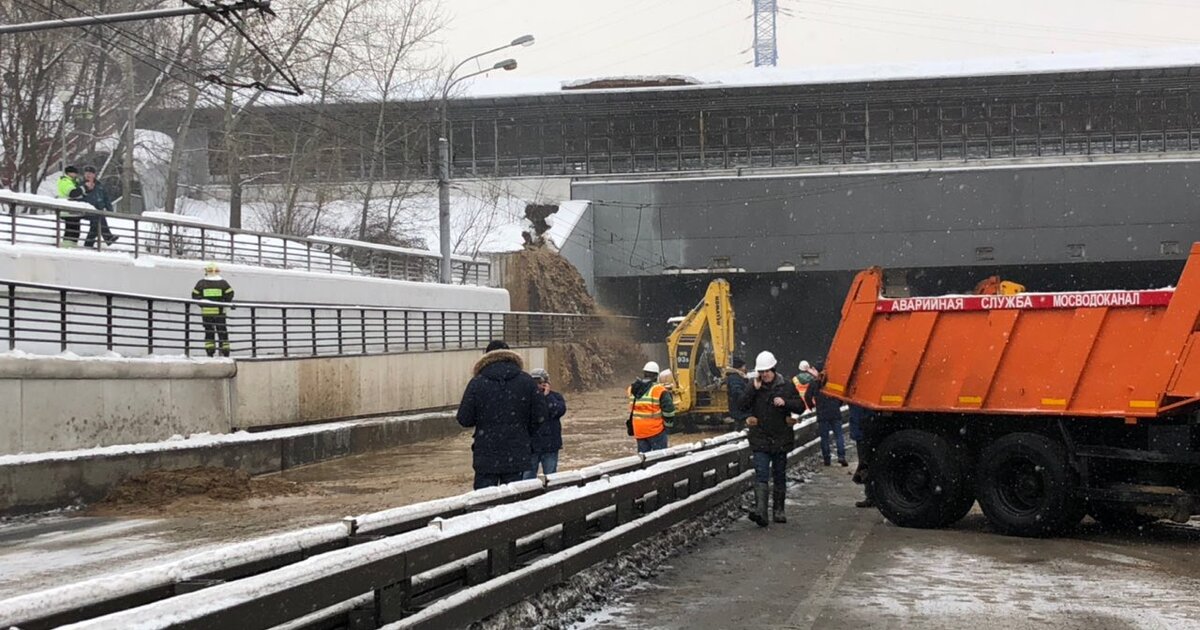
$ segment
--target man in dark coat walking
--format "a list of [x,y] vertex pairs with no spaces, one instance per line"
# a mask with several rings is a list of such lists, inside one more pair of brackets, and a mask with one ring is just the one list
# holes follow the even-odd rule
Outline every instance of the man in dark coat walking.
[[777,361],[771,352],[764,351],[757,356],[755,368],[757,375],[741,397],[740,408],[748,413],[749,439],[755,470],[755,508],[749,518],[761,527],[768,526],[767,513],[768,483],[773,479],[773,521],[785,524],[786,478],[787,455],[794,447],[794,427],[796,420],[791,416],[806,410],[794,386],[776,371]]
[[[98,210],[113,212],[112,202],[104,186],[98,179],[96,168],[87,165],[84,169],[84,180],[81,188],[83,192],[82,200],[89,203]],[[86,216],[89,221],[89,228],[85,242],[85,248],[98,247],[100,238],[103,238],[106,245],[112,245],[118,239],[110,230],[104,215],[90,214]]]
[[473,455],[474,489],[505,484],[520,480],[529,468],[531,455],[531,437],[547,416],[546,396],[541,395],[533,378],[525,372],[522,357],[509,349],[506,343],[497,340],[491,342],[474,367],[474,376],[467,386],[457,413],[457,421],[462,427],[474,428]]
[[845,446],[842,428],[842,420],[841,403],[838,399],[825,395],[822,391],[827,379],[823,371],[815,383],[809,387],[805,395],[805,401],[810,409],[815,409],[820,433],[820,443],[824,464],[827,466],[831,465],[831,456],[830,433],[834,437],[836,444],[838,463],[844,467],[848,466],[845,453]]

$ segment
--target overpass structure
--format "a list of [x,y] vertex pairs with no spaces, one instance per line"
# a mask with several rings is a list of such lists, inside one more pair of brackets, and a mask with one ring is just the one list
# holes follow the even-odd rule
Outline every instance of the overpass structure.
[[[1156,287],[1176,278],[1189,243],[1200,237],[1192,185],[1200,156],[1200,48],[1126,54],[1080,55],[898,67],[837,68],[738,75],[721,82],[635,88],[557,89],[456,99],[450,107],[453,177],[465,186],[471,177],[510,180],[529,192],[530,201],[589,200],[590,205],[561,248],[608,308],[662,321],[690,307],[712,276],[730,276],[742,324],[757,319],[762,325],[737,331],[749,348],[782,348],[785,361],[822,356],[852,271],[872,264],[889,266],[890,292],[962,291],[987,275],[1002,274],[1041,290]],[[406,131],[387,150],[390,159],[410,166],[396,177],[428,177],[432,118],[418,103],[391,103],[388,115]],[[196,181],[219,185],[222,171],[218,118],[204,115],[199,129],[191,172]],[[334,183],[365,177],[356,143],[331,139],[330,150],[344,156],[305,176]],[[275,130],[293,127],[312,113],[300,105],[258,109],[259,122]],[[263,135],[254,155],[272,156],[290,142],[287,133]],[[781,330],[803,313],[804,331],[763,335],[761,329]],[[346,115],[372,104],[344,104]]]

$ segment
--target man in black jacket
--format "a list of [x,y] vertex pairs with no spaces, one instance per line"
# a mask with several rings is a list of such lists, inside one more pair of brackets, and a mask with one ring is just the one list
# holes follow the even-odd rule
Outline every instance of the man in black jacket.
[[785,524],[786,478],[787,455],[794,447],[794,426],[796,421],[791,414],[804,412],[805,408],[794,386],[776,371],[777,361],[771,352],[764,351],[757,356],[755,368],[757,376],[741,398],[740,406],[742,410],[750,413],[747,423],[755,470],[755,508],[749,518],[761,527],[767,526],[768,481],[773,480],[773,521]]
[[827,379],[826,375],[822,372],[815,383],[808,388],[805,397],[805,402],[811,409],[815,409],[818,421],[818,426],[820,434],[820,443],[824,464],[827,466],[831,465],[830,433],[834,436],[836,442],[838,461],[841,466],[845,467],[849,465],[846,459],[844,437],[842,429],[842,421],[841,402],[837,399],[824,395],[822,391]]
[[[82,200],[89,203],[98,210],[113,212],[113,207],[110,199],[102,183],[98,180],[96,168],[87,165],[84,169],[84,180],[81,188],[83,192]],[[89,228],[84,245],[90,248],[98,246],[99,240],[102,236],[106,245],[111,245],[119,238],[112,234],[104,215],[91,214],[87,215],[89,222]]]
[[534,379],[523,371],[523,359],[502,341],[491,342],[474,367],[474,376],[467,386],[457,413],[457,421],[462,427],[475,428],[473,446],[474,489],[505,484],[520,480],[531,464],[531,436],[547,416],[546,396],[540,395]]

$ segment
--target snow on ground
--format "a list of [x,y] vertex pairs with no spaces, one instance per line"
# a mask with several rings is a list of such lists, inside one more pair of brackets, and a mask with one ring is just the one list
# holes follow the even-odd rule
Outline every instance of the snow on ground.
[[241,431],[229,434],[198,433],[187,436],[177,436],[165,441],[105,446],[86,449],[0,455],[0,466],[16,465],[50,461],[68,461],[87,458],[167,451],[242,442],[253,442],[325,432],[335,428],[392,423],[399,421],[416,420],[446,416],[445,412],[430,413],[319,424],[257,432]]

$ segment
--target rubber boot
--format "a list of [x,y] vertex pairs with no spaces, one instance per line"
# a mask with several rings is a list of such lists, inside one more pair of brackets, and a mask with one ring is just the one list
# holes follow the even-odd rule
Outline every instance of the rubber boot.
[[776,523],[787,523],[785,512],[786,492],[786,488],[777,485],[773,490],[773,521]]
[[756,483],[754,488],[755,500],[755,505],[753,510],[748,517],[760,527],[766,527],[768,524],[767,514],[768,508],[768,484],[764,483]]

